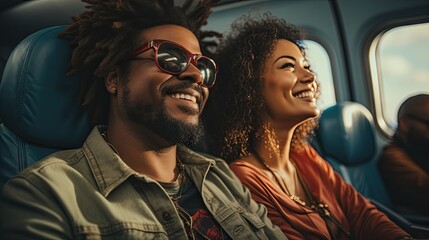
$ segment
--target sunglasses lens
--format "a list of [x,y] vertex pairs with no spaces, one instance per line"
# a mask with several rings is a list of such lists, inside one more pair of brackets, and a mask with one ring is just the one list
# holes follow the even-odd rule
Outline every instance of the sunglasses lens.
[[159,46],[158,51],[158,53],[157,60],[160,67],[164,70],[168,72],[174,73],[178,73],[183,72],[186,68],[188,64],[188,57],[186,53],[183,49],[176,45],[169,43],[163,43]]
[[[185,49],[173,43],[164,42],[159,45],[158,50],[157,60],[160,68],[167,72],[174,74],[178,74],[184,71],[187,67],[190,61],[189,57]],[[207,87],[213,86],[216,76],[216,66],[214,62],[210,59],[206,57],[200,57],[197,62],[198,68],[202,75],[204,80],[203,85]]]
[[216,67],[214,63],[211,59],[203,57],[202,57],[198,59],[198,68],[200,71],[202,75],[204,80],[203,85],[207,87],[209,87],[213,86],[215,81],[216,75]]

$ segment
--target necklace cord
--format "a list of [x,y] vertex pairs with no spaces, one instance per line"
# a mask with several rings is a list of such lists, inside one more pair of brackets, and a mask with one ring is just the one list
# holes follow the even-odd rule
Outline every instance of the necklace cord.
[[[274,171],[264,160],[257,152],[258,151],[253,151],[253,153],[257,161],[261,163],[273,176],[276,182],[279,186],[292,200],[296,201],[295,197],[302,201],[298,196],[291,194],[289,190],[286,185],[286,184],[281,184],[281,183]],[[303,205],[302,203],[299,204]],[[284,185],[284,187],[282,186]]]
[[[344,228],[340,222],[333,215],[328,208],[328,205],[323,203],[320,201],[318,202],[314,200],[310,191],[305,183],[301,177],[298,170],[295,165],[298,180],[302,185],[311,204],[309,208],[320,215],[325,221],[329,219],[348,237],[350,236],[350,232]],[[273,170],[264,160],[258,153],[256,150],[252,152],[256,160],[262,164],[269,171],[270,171],[279,186],[291,199],[304,207],[307,207],[305,201],[301,200],[299,196],[291,194],[285,185],[286,189],[283,188],[279,180]],[[328,223],[325,223],[331,236],[335,239],[335,235],[333,231]]]
[[[195,230],[192,217],[186,211],[186,210],[179,206],[179,202],[182,196],[184,187],[184,183],[186,180],[186,174],[184,170],[184,165],[178,156],[176,156],[178,171],[177,178],[172,182],[177,182],[179,185],[179,189],[177,193],[173,193],[167,190],[167,188],[162,184],[168,184],[166,183],[159,182],[162,187],[164,188],[176,209],[178,213],[180,218],[189,229],[189,236],[192,240],[196,239],[195,232],[204,239],[210,239],[202,233],[196,229]],[[119,154],[115,147],[109,141],[107,137],[107,129],[103,130],[105,131],[101,131],[101,134],[105,141],[112,149],[115,153],[119,155]],[[223,231],[222,234],[223,237]]]
[[[192,240],[199,239],[204,239],[208,240],[209,238],[202,233],[196,228],[195,229],[194,221],[192,217],[185,209],[181,207],[179,203],[182,197],[184,192],[188,189],[189,180],[184,168],[184,164],[183,164],[178,156],[176,156],[177,162],[177,167],[179,172],[177,177],[175,181],[179,186],[178,192],[174,193],[166,187],[166,183],[159,182],[163,188],[164,188],[171,200],[178,213],[179,217],[187,229],[188,238]],[[221,233],[223,237],[223,232],[221,232]]]

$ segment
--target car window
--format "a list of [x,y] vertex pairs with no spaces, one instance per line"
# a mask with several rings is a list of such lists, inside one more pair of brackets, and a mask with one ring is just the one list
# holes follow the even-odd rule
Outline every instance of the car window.
[[320,109],[322,110],[326,108],[335,104],[336,102],[332,71],[329,56],[326,50],[320,44],[315,41],[311,40],[303,40],[306,47],[306,55],[309,61],[312,71],[314,71],[320,84],[321,94],[318,103]]
[[377,122],[386,133],[391,134],[397,125],[397,111],[404,100],[411,96],[421,93],[429,93],[429,23],[422,23],[396,27],[382,33],[375,39],[371,47],[370,57],[372,81],[374,88],[374,98],[376,105]]

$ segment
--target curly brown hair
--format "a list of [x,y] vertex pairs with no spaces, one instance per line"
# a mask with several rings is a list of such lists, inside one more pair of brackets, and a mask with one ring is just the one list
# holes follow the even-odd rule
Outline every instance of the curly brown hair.
[[[215,58],[220,70],[216,85],[210,89],[210,96],[203,115],[203,119],[206,129],[206,138],[209,153],[222,157],[228,162],[248,156],[253,149],[253,145],[267,127],[262,113],[265,112],[264,101],[262,93],[262,77],[266,60],[273,52],[277,41],[281,39],[286,39],[296,44],[305,57],[305,48],[302,42],[302,33],[293,25],[268,13],[255,16],[251,14],[242,16],[232,24],[230,33],[222,41]],[[296,128],[292,141],[292,149],[296,150],[303,146],[312,133],[317,125],[317,120],[311,120],[303,123]]]
[[60,33],[60,37],[70,37],[73,50],[71,62],[68,74],[78,73],[81,79],[80,96],[79,103],[89,110],[89,120],[91,125],[106,124],[109,102],[108,94],[105,88],[104,80],[109,73],[118,70],[121,79],[127,80],[129,63],[127,59],[131,51],[139,46],[139,36],[144,29],[160,25],[173,24],[187,28],[200,38],[200,28],[207,23],[207,19],[211,11],[211,7],[220,0],[201,0],[197,2],[193,0],[187,0],[180,6],[176,6],[173,0],[152,0],[148,1],[136,0],[81,0],[88,3],[87,10],[78,16],[72,18],[74,22],[64,31]]

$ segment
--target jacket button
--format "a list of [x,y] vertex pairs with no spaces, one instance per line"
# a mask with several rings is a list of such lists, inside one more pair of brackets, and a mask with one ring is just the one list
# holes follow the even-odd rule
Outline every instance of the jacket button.
[[165,221],[167,221],[171,219],[171,215],[170,212],[163,212],[162,215],[162,219]]
[[235,226],[234,233],[236,235],[238,235],[241,231],[242,230],[244,229],[244,226],[240,225],[236,227]]

